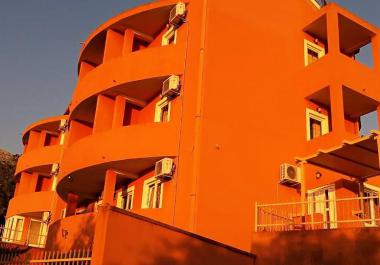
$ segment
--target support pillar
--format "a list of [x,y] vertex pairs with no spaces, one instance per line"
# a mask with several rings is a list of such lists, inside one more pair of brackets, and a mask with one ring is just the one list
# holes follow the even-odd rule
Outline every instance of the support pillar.
[[124,33],[123,51],[123,55],[125,55],[131,53],[133,50],[133,45],[134,41],[135,33],[134,31],[130,29],[126,29]]
[[68,217],[76,214],[75,213],[78,203],[78,199],[79,197],[78,195],[73,193],[69,193],[67,196],[67,200],[66,215],[65,217]]
[[103,197],[102,201],[104,205],[105,204],[113,205],[114,195],[117,176],[116,172],[112,170],[107,170],[105,176],[104,186],[103,193]]
[[330,86],[330,97],[331,107],[332,127],[332,131],[335,135],[338,134],[342,136],[345,134],[345,120],[344,109],[343,90],[342,85],[338,82],[333,82]]
[[328,53],[331,55],[339,55],[340,53],[340,46],[339,29],[338,12],[334,9],[329,9],[327,13],[327,27],[328,47]]
[[380,38],[379,34],[376,34],[372,39],[373,58],[373,62],[375,71],[379,77],[380,71]]
[[118,96],[115,98],[115,102],[113,115],[112,128],[118,128],[123,126],[125,113],[126,105],[126,99],[122,96]]

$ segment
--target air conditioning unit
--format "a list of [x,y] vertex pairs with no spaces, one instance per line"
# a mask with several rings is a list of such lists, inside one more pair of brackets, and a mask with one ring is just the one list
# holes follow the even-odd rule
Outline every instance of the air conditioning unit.
[[161,97],[166,97],[164,96],[171,98],[179,95],[180,85],[180,77],[176,75],[171,75],[170,77],[163,82]]
[[185,21],[186,13],[186,7],[185,3],[181,2],[178,2],[174,8],[170,11],[169,22],[169,24],[179,27],[178,26],[181,24]]
[[283,184],[292,186],[299,185],[301,182],[300,169],[296,166],[284,163],[285,164],[281,164],[280,169],[280,183]]
[[155,176],[156,178],[165,179],[171,179],[173,175],[175,166],[172,158],[165,158],[161,160],[156,162],[155,167]]

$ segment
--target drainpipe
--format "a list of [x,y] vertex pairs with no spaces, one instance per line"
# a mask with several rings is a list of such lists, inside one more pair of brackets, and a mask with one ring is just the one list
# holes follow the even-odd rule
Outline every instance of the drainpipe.
[[198,179],[200,174],[201,150],[201,141],[202,119],[203,92],[204,70],[204,59],[205,49],[207,21],[207,14],[208,0],[204,0],[202,9],[203,9],[202,15],[201,30],[201,37],[199,61],[199,66],[197,90],[197,100],[196,104],[195,125],[194,148],[193,177],[191,192],[190,219],[190,230],[194,232],[196,228],[197,210],[198,204],[197,200],[198,184]]

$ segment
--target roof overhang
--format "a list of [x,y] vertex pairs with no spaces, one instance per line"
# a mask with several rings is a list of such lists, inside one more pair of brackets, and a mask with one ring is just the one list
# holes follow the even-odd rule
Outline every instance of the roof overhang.
[[297,158],[297,162],[305,162],[343,174],[352,177],[363,179],[374,177],[380,175],[378,144],[377,139],[380,133],[379,131],[371,131],[371,134],[352,141],[345,141],[339,146],[326,150],[320,150],[314,154],[304,158]]

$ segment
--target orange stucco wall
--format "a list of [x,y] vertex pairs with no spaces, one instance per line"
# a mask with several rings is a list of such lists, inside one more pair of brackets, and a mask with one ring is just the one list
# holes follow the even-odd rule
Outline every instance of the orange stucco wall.
[[[208,260],[216,264],[237,265],[253,264],[254,256],[248,253],[240,251],[195,235],[187,233],[165,225],[124,212],[110,207],[100,207],[98,219],[97,230],[106,231],[103,235],[102,240],[97,240],[93,250],[94,254],[91,264],[160,264],[164,265],[175,264],[187,264],[191,265],[202,264]],[[133,239],[138,238],[139,242],[137,245]],[[120,255],[120,253],[125,253],[125,255]]]
[[[283,163],[295,164],[295,158],[304,156],[339,145],[344,141],[359,138],[359,116],[354,114],[377,109],[379,105],[380,42],[378,29],[335,4],[331,4],[319,10],[308,0],[284,1],[273,0],[261,1],[242,0],[231,8],[231,2],[218,0],[186,1],[187,7],[186,21],[177,30],[176,44],[161,47],[161,38],[167,30],[169,12],[178,1],[164,0],[144,5],[124,12],[107,21],[92,33],[81,49],[78,64],[79,79],[64,119],[68,120],[68,130],[59,129],[52,118],[28,127],[24,135],[25,152],[18,165],[17,195],[34,192],[37,174],[49,174],[52,164],[59,163],[60,169],[56,177],[58,198],[53,205],[51,231],[55,231],[49,242],[49,248],[72,248],[76,243],[83,216],[79,215],[61,219],[61,211],[67,207],[71,215],[78,209],[95,209],[94,205],[105,196],[108,202],[112,200],[112,193],[135,185],[133,212],[246,251],[251,250],[255,202],[299,201],[307,195],[305,191],[335,183],[337,198],[358,196],[358,181],[351,176],[317,166],[305,164],[303,189],[285,186],[279,183],[279,166]],[[165,157],[173,158],[176,166],[173,178],[164,183],[162,208],[141,209],[144,180],[153,176],[154,163]],[[341,16],[364,29],[372,41],[374,64],[373,69],[361,64],[340,51],[355,41],[354,37],[344,35]],[[154,123],[156,103],[161,99],[162,82],[172,74],[181,76],[181,94],[171,100],[170,122]],[[329,118],[329,133],[308,142],[305,116],[306,108],[317,110]],[[112,222],[96,225],[97,234],[106,234],[108,243],[122,235],[129,229],[128,218],[111,211]],[[328,53],[322,58],[305,68],[304,39],[320,44]],[[70,235],[65,238],[58,236],[63,224]],[[46,134],[52,127],[56,135],[48,142]],[[376,177],[369,182],[376,185],[380,179]],[[361,101],[354,106],[350,103],[352,99]],[[65,141],[57,146],[57,142],[64,136]],[[314,178],[317,171],[322,174],[321,178]],[[125,246],[114,246],[120,250]]]
[[274,233],[265,233],[261,234],[260,238],[255,238],[252,244],[252,252],[256,254],[256,264],[259,265],[295,264],[295,260],[300,264],[310,265],[313,264],[332,264],[337,265],[356,264],[360,265],[373,264],[378,264],[380,257],[377,245],[380,239],[380,232],[378,228],[369,228],[365,229],[344,229],[329,231],[290,232]]

